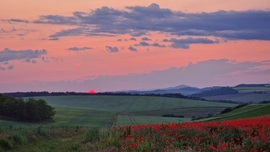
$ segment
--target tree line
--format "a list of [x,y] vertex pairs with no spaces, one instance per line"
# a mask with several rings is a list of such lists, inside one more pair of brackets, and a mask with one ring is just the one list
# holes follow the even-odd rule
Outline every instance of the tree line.
[[30,91],[32,92],[18,92],[2,93],[7,96],[18,97],[30,97],[45,96],[58,96],[73,95],[90,95],[89,93],[81,92],[52,92],[44,91],[38,92],[34,92]]
[[234,94],[238,94],[238,91],[237,91],[230,87],[220,87],[222,88],[213,89],[204,91],[200,93],[197,93],[190,96],[195,97],[205,97],[212,96],[223,95]]
[[0,117],[6,118],[7,119],[11,119],[19,121],[30,122],[39,122],[43,121],[52,120],[54,115],[55,115],[55,111],[54,108],[49,105],[47,105],[46,101],[41,99],[36,99],[30,98],[26,100],[25,100],[21,98],[16,98],[8,96],[5,96],[0,94]]

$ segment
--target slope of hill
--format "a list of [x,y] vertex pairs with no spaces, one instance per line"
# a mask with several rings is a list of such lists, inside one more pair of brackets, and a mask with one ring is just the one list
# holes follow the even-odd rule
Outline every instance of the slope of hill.
[[270,87],[264,86],[249,87],[241,87],[237,86],[239,87],[237,87],[232,88],[236,90],[240,93],[270,93]]
[[186,85],[178,85],[180,86],[166,88],[160,89],[151,90],[143,91],[134,90],[132,91],[127,91],[127,93],[138,94],[142,94],[140,95],[147,94],[163,94],[178,93],[184,95],[189,95],[201,92],[201,89],[195,87],[191,87]]
[[49,104],[55,107],[64,108],[86,109],[95,110],[107,111],[124,112],[148,111],[151,110],[159,110],[177,108],[202,107],[227,107],[234,106],[234,104],[221,103],[204,101],[198,100],[187,99],[175,98],[164,97],[144,96],[102,96],[94,95],[92,96],[53,96],[37,97],[45,100]]
[[269,84],[240,84],[235,86],[236,88],[239,87],[265,87]]
[[232,120],[237,119],[257,117],[266,115],[270,115],[270,104],[258,104],[256,105],[251,105],[245,106],[241,108],[237,109],[234,109],[233,111],[226,113],[223,114],[218,117],[208,118],[210,119],[203,119],[199,121],[207,121],[228,120]]
[[270,101],[270,93],[262,93],[264,94],[260,93],[239,93],[237,94],[222,95],[216,96],[203,97],[204,99],[209,100],[228,100],[240,103],[258,103],[264,101]]
[[214,96],[221,95],[236,94],[239,92],[233,89],[234,88],[226,87],[221,87],[219,88],[214,89],[203,91],[203,92],[191,95],[193,97],[205,97]]
[[194,94],[190,96],[195,97],[199,97],[207,100],[226,101],[230,101],[242,103],[257,103],[265,101],[270,101],[270,85],[268,84],[241,84],[234,87],[224,87],[212,89],[206,91],[202,91],[201,93]]
[[[197,117],[201,116],[205,116],[209,113],[216,114],[223,110],[223,109],[227,107],[232,107],[236,104],[221,103],[179,98],[162,97],[148,96],[116,96],[96,95],[92,95],[80,96],[76,95],[74,96],[45,96],[36,97],[36,99],[44,99],[48,104],[56,108],[56,114],[54,118],[55,122],[48,124],[51,125],[76,126],[93,127],[106,127],[110,126],[114,123],[116,123],[117,116],[127,116],[131,118],[136,118],[137,124],[145,123],[146,119],[148,123],[156,123],[158,119],[160,123],[169,122],[182,122],[178,118],[174,118],[162,117],[162,116],[167,114],[180,115],[186,118],[190,118],[193,116]],[[4,121],[0,120],[1,125],[9,126],[14,124],[17,126],[22,123],[18,122],[14,123],[11,121]],[[31,126],[35,126],[39,124],[31,124]],[[26,126],[23,123],[22,126]],[[137,117],[130,117],[135,116]]]

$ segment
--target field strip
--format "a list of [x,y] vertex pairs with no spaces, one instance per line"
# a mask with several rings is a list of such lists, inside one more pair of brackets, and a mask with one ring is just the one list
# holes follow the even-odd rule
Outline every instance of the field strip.
[[246,109],[242,111],[239,111],[233,114],[231,114],[227,113],[227,115],[225,112],[224,117],[231,116],[233,116],[245,113],[253,111],[264,108],[268,107],[264,105],[264,106],[259,107],[255,107],[251,109],[247,109],[246,111]]
[[[259,107],[252,109],[236,113],[237,114],[233,114],[225,116],[216,117],[212,119],[208,120],[208,121],[216,121],[222,119],[220,120],[224,119],[233,118],[236,116],[240,116],[239,115],[241,116],[242,114],[249,113],[255,111],[256,112],[258,110],[266,108],[269,108],[270,105],[266,105],[262,107]],[[203,121],[207,121],[207,120],[203,120]]]
[[149,107],[150,101],[151,100],[146,99],[146,103],[144,109],[144,111],[147,111]]
[[128,115],[128,117],[129,117],[132,124],[134,125],[138,125],[138,124],[135,119],[133,115]]
[[132,115],[128,114],[130,115],[119,115],[119,119],[117,119],[116,127],[123,126],[137,125],[146,124],[160,124],[175,123],[179,123],[186,122],[192,120],[189,118],[171,118],[158,116],[154,116],[140,115],[142,116],[136,115]]
[[241,112],[234,114],[222,117],[223,118],[234,116],[240,115],[248,112],[256,111],[260,109],[266,108],[268,106],[262,106],[264,107],[260,107],[249,110]]

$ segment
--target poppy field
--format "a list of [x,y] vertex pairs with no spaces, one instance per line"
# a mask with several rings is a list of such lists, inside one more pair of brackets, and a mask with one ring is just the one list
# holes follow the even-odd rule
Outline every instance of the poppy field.
[[270,115],[260,117],[225,121],[205,122],[188,122],[176,124],[159,124],[119,127],[119,128],[107,131],[93,131],[87,133],[92,138],[88,138],[90,143],[96,140],[98,144],[98,149],[117,149],[117,151],[125,151],[129,152],[138,151],[150,152],[155,151],[197,151],[206,152],[210,151],[217,152],[242,152],[246,151],[255,152],[267,152],[270,148]]

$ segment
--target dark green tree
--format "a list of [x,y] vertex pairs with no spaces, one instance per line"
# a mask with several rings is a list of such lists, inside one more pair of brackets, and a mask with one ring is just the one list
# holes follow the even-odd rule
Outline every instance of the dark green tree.
[[29,99],[25,101],[21,98],[16,99],[16,98],[1,95],[0,98],[0,116],[4,116],[5,117],[10,118],[21,121],[34,122],[38,122],[52,119],[55,114],[55,112],[54,108],[48,105],[47,105],[46,101],[41,99],[37,100],[33,98],[29,98]]

